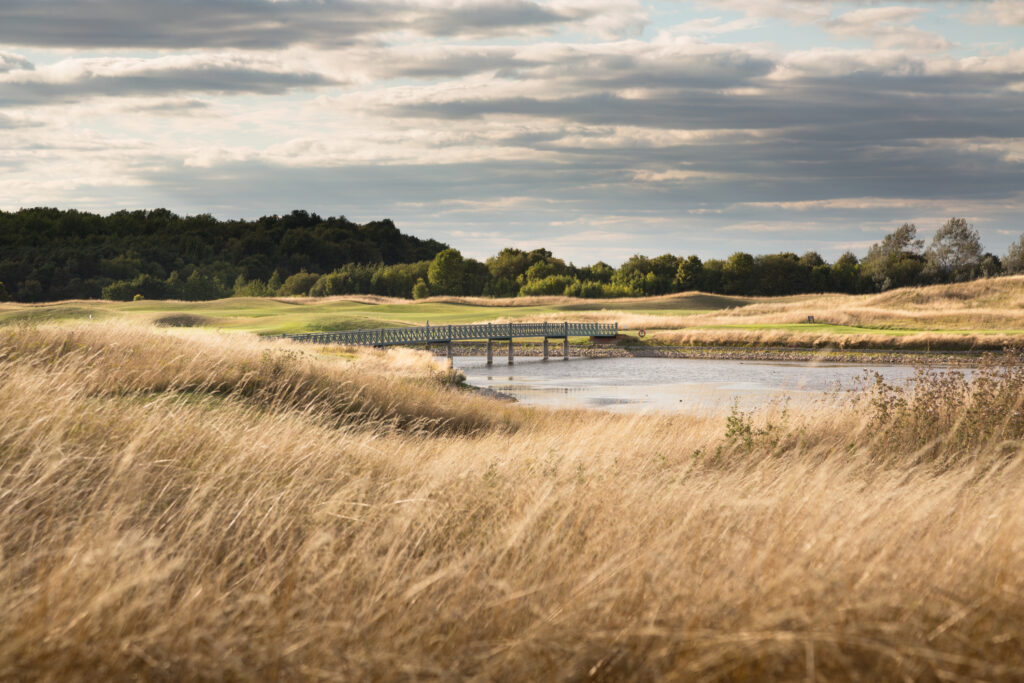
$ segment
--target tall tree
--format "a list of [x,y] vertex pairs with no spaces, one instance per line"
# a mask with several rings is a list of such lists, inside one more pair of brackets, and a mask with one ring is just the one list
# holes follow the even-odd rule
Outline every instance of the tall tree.
[[466,264],[461,254],[457,249],[449,248],[438,253],[431,262],[428,271],[428,279],[431,292],[435,294],[461,294]]
[[915,224],[905,223],[873,246],[861,262],[861,272],[871,279],[877,290],[885,290],[894,287],[916,284],[919,275],[924,266],[924,259],[920,253],[924,244],[923,240],[917,238],[917,230]]
[[677,269],[675,281],[679,291],[686,291],[695,290],[701,288],[703,281],[704,266],[702,260],[696,255],[691,255],[684,260],[681,260]]
[[935,234],[926,254],[929,269],[935,273],[944,281],[963,281],[977,276],[983,257],[983,251],[979,234],[965,218],[953,218],[948,220]]
[[1024,234],[1022,234],[1018,240],[1010,245],[1008,252],[1002,261],[1003,269],[1010,274],[1016,274],[1024,272]]

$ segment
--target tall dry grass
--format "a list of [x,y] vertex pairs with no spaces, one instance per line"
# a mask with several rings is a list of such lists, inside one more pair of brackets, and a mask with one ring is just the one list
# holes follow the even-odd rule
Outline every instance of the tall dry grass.
[[982,368],[980,384],[923,374],[918,394],[875,384],[856,402],[835,402],[806,413],[733,414],[715,419],[528,410],[466,395],[417,355],[367,354],[348,360],[211,332],[86,327],[9,327],[0,340],[0,678],[327,679],[407,678],[709,680],[770,678],[879,679],[1020,679],[1024,674],[1024,486],[1020,364]]

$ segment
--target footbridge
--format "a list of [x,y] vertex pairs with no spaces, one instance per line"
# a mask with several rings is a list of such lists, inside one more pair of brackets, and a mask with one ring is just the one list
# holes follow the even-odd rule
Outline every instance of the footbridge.
[[398,345],[446,345],[448,359],[452,358],[452,343],[458,341],[487,341],[487,364],[493,364],[494,342],[507,342],[508,364],[514,364],[514,340],[518,338],[543,338],[543,359],[549,359],[549,339],[562,339],[562,354],[564,359],[568,359],[568,339],[572,336],[584,336],[600,338],[615,337],[618,333],[618,324],[582,323],[521,323],[453,325],[429,325],[413,327],[372,329],[283,335],[281,337],[303,342],[324,344],[361,345],[379,347]]

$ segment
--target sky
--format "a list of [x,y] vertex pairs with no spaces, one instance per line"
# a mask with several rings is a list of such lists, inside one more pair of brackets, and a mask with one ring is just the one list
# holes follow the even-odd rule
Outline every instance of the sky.
[[544,248],[577,265],[603,260],[616,266],[634,253],[722,257],[739,250],[755,253],[816,250],[831,261],[848,249],[859,255],[903,222],[914,222],[926,240],[951,216],[964,216],[977,228],[987,249],[999,255],[1024,232],[1024,0],[891,1],[772,0],[0,0],[0,210],[44,205],[93,211],[165,207],[181,214],[209,213],[221,218],[251,218],[301,209],[362,222],[391,217],[404,232],[443,241],[478,259],[507,247]]

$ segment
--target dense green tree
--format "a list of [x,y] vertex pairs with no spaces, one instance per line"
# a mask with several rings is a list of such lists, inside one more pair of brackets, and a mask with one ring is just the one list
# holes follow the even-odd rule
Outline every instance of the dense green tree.
[[488,286],[490,282],[490,275],[489,270],[485,264],[474,259],[468,258],[465,261],[465,266],[463,278],[463,294],[473,296],[485,295],[488,290]]
[[267,288],[270,295],[273,296],[280,294],[280,291],[283,284],[281,274],[279,269],[275,268],[270,278],[267,283]]
[[391,266],[378,265],[371,278],[370,284],[372,293],[395,297],[408,297],[417,279],[426,279],[430,261],[421,261],[414,263],[389,265]]
[[924,242],[916,237],[917,231],[915,224],[904,223],[880,242],[872,245],[867,255],[861,262],[861,272],[873,282],[876,289],[880,291],[917,283],[926,262],[921,253]]
[[734,252],[726,262],[722,270],[722,292],[729,294],[759,294],[756,286],[757,282],[754,256],[744,252]]
[[985,278],[997,276],[1003,272],[1003,266],[1000,258],[994,254],[990,253],[985,253],[982,258],[979,267],[980,276]]
[[426,298],[430,295],[429,288],[423,278],[419,278],[413,287],[411,292],[413,299],[422,299]]
[[680,260],[675,277],[675,287],[677,291],[690,291],[699,289],[703,286],[704,272],[704,265],[701,259],[696,255],[690,255],[689,257]]
[[165,282],[175,270],[180,274],[172,289],[193,297],[182,284],[198,267],[201,277],[231,283],[241,274],[245,281],[272,279],[275,269],[282,280],[304,268],[309,272],[330,272],[347,263],[396,264],[429,260],[446,245],[401,234],[389,219],[358,226],[342,217],[326,218],[300,210],[284,216],[265,216],[254,221],[220,221],[208,215],[181,217],[163,208],[150,211],[121,211],[105,216],[73,211],[42,208],[0,213],[0,276],[18,300],[49,300],[60,298],[100,296],[104,287],[119,281],[131,282],[143,273]]
[[561,295],[566,294],[566,290],[574,284],[575,280],[570,275],[550,275],[542,279],[532,280],[526,283],[520,288],[519,295],[524,296]]
[[578,277],[581,281],[602,284],[610,282],[616,270],[602,260],[596,263],[579,269]]
[[612,279],[613,283],[623,286],[640,295],[656,295],[668,293],[674,290],[674,285],[679,265],[679,259],[671,254],[665,254],[653,259],[637,254],[628,259],[615,273]]
[[304,270],[300,270],[300,272],[291,275],[282,283],[276,287],[273,286],[273,278],[268,284],[268,289],[272,295],[275,294],[282,296],[306,296],[319,279],[319,275],[315,273],[310,273]]
[[450,248],[438,253],[431,262],[428,271],[428,280],[431,291],[435,294],[457,295],[462,293],[466,266],[464,258],[458,250]]
[[784,294],[804,292],[808,290],[809,282],[810,268],[804,265],[796,255],[789,252],[759,256],[754,259],[754,273],[753,278],[756,282],[754,293],[764,296],[775,296]]
[[491,275],[495,279],[502,279],[514,281],[523,274],[530,265],[529,257],[526,252],[515,248],[504,248],[497,254],[487,259],[486,264]]
[[552,276],[565,275],[569,275],[569,270],[565,263],[560,259],[550,257],[542,260],[539,260],[528,267],[522,277],[524,282],[529,282],[536,281],[548,278]]
[[137,296],[146,299],[163,299],[168,298],[169,290],[167,283],[146,273],[144,273],[129,281],[125,280],[112,283],[103,288],[102,293],[104,299],[127,301],[135,300]]
[[830,290],[848,293],[855,293],[859,291],[861,278],[859,261],[852,252],[847,251],[833,264],[830,273]]
[[184,283],[183,294],[183,299],[193,301],[219,299],[230,295],[230,293],[227,287],[217,278],[204,275],[197,269],[192,272]]

